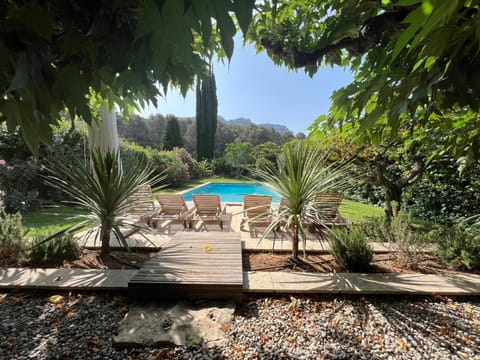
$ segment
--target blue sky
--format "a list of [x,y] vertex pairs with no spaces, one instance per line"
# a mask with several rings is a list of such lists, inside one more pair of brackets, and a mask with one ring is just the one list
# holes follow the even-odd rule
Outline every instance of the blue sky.
[[[295,133],[302,132],[306,133],[309,126],[319,115],[327,113],[330,106],[330,97],[333,91],[351,82],[352,74],[340,68],[330,68],[320,69],[312,79],[301,69],[297,72],[288,70],[284,67],[277,67],[264,52],[257,54],[251,43],[243,47],[240,41],[236,41],[234,54],[229,64],[217,63],[214,67],[217,84],[218,114],[229,120],[242,117],[251,119],[255,123],[272,123],[284,125]],[[158,99],[158,108],[151,106],[141,111],[140,115],[147,117],[153,114],[173,114],[179,117],[193,117],[195,113],[195,95],[193,90],[189,92],[185,99],[175,90],[171,90],[165,98]]]

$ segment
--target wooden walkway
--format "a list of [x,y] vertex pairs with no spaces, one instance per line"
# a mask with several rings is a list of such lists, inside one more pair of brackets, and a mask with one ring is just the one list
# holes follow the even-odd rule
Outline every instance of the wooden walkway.
[[202,233],[177,233],[169,242],[164,245],[155,258],[146,263],[128,283],[129,295],[139,300],[162,299],[230,299],[241,301],[243,289],[242,256],[242,247],[239,233],[231,232],[204,232]]

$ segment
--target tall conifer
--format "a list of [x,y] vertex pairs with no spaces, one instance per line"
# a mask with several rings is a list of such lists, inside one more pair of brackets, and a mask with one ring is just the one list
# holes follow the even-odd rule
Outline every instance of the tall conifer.
[[213,159],[214,155],[215,141],[215,136],[217,124],[217,116],[218,104],[216,92],[216,84],[212,66],[211,65],[208,74],[203,77],[197,79],[196,96],[196,117],[197,139],[197,159],[200,161],[206,159]]

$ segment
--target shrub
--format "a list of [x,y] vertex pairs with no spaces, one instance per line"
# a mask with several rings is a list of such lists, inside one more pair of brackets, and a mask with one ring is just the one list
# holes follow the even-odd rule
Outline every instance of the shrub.
[[171,151],[160,151],[158,152],[154,152],[150,160],[151,164],[154,169],[154,175],[158,175],[163,173],[166,177],[163,181],[158,184],[154,184],[157,186],[163,184],[164,184],[170,187],[178,187],[182,185],[190,180],[190,176],[188,166],[182,162],[175,152]]
[[471,270],[480,269],[480,235],[471,231],[465,231],[458,228],[446,229],[441,233],[434,249],[434,254],[442,260],[457,269],[463,270],[466,269]]
[[193,179],[208,178],[212,177],[213,173],[213,168],[211,162],[207,160],[203,160],[199,162],[198,163],[195,159],[193,168],[191,170],[191,176]]
[[414,216],[439,223],[451,225],[456,223],[460,220],[477,213],[480,200],[480,193],[478,189],[480,185],[480,165],[477,161],[470,164],[459,174],[458,164],[454,159],[442,158],[436,161],[433,161],[428,165],[419,181],[406,189],[405,193],[405,197],[408,201],[410,211]]
[[0,252],[1,266],[8,266],[8,265],[21,263],[23,259],[23,253],[25,246],[25,235],[26,233],[22,225],[22,218],[19,213],[11,214],[6,213],[3,208],[0,208]]
[[64,260],[68,261],[77,259],[80,254],[80,248],[78,243],[71,234],[65,234],[46,241],[45,242],[46,236],[39,236],[35,237],[32,243],[32,247],[29,253],[29,258],[31,263],[39,265],[48,265],[61,264]]
[[403,263],[407,268],[415,268],[422,259],[424,251],[432,242],[436,235],[435,231],[428,231],[421,229],[413,224],[412,216],[410,214],[400,211],[397,216],[393,218],[390,224],[386,223],[383,219],[375,219],[363,226],[366,235],[372,241],[383,243],[389,243],[393,251],[396,252],[397,259]]
[[235,170],[226,159],[225,157],[219,157],[221,158],[216,158],[212,160],[212,164],[213,172],[217,175],[226,176],[230,176],[234,174]]
[[189,153],[184,148],[177,148],[173,151],[159,151],[148,147],[146,148],[139,145],[122,141],[121,144],[121,150],[123,165],[128,164],[139,159],[146,159],[149,165],[153,170],[152,177],[163,175],[165,175],[164,180],[154,184],[154,186],[165,185],[172,187],[178,187],[182,185],[186,182],[190,181],[190,173],[189,164],[194,166],[194,162]]
[[39,171],[43,170],[43,166],[37,166],[36,162],[32,157],[27,160],[15,160],[7,162],[4,159],[0,160],[0,190],[3,191],[3,205],[8,213],[23,212],[37,208],[39,205],[39,193],[38,184],[41,182],[39,178]]
[[354,226],[349,229],[333,229],[330,239],[331,249],[331,253],[340,265],[352,271],[367,271],[373,258],[373,251],[363,230],[359,227]]
[[44,201],[57,202],[69,199],[68,197],[49,186],[43,181],[42,177],[47,172],[42,164],[46,158],[54,159],[59,162],[68,163],[78,154],[84,153],[84,136],[77,130],[71,130],[70,123],[64,122],[62,126],[53,129],[52,142],[48,146],[41,146],[39,150],[39,158],[34,158],[31,152],[25,144],[23,139],[18,131],[10,132],[0,126],[0,189],[3,193],[3,199],[5,210],[10,213],[19,211],[23,212],[37,209]]

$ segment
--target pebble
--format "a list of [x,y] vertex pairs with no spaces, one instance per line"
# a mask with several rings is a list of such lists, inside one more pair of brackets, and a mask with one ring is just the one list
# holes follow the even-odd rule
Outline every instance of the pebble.
[[0,359],[114,359],[304,359],[467,359],[480,360],[480,298],[414,297],[373,297],[309,296],[245,297],[243,304],[237,309],[234,321],[227,331],[228,345],[223,348],[209,348],[205,345],[194,348],[171,347],[167,348],[143,348],[119,349],[112,346],[112,337],[115,333],[117,324],[128,308],[127,298],[118,294],[90,293],[64,294],[64,301],[53,305],[48,298],[53,294],[0,293]]

